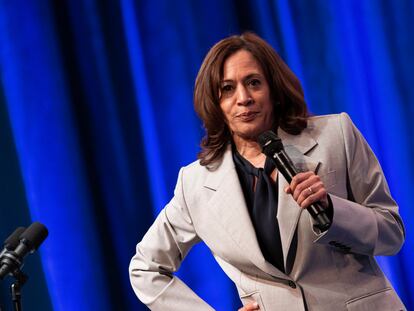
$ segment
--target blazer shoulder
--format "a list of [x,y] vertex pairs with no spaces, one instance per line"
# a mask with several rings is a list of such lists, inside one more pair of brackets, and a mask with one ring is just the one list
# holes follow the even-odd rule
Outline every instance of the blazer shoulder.
[[218,160],[215,164],[210,167],[202,166],[199,161],[195,161],[186,166],[181,169],[180,173],[182,182],[184,187],[189,190],[200,189],[200,187],[205,187],[213,189],[216,189],[222,181],[225,178],[229,176],[228,174],[235,170],[232,155],[230,144],[224,153],[221,159]]
[[351,119],[347,113],[345,112],[340,112],[342,113],[334,114],[320,115],[312,116],[308,118],[308,126],[311,128],[324,124],[332,124],[336,123],[339,124],[343,122],[350,122],[352,123]]
[[200,160],[196,160],[187,165],[186,165],[181,168],[181,171],[185,172],[185,175],[197,175],[201,174],[206,170],[208,170],[205,167],[200,164]]
[[181,168],[179,173],[181,181],[184,187],[187,188],[191,189],[195,187],[199,186],[204,183],[204,182],[210,173],[208,169],[204,166],[201,165],[199,160],[197,160]]
[[308,127],[304,130],[310,132],[313,136],[317,137],[321,135],[337,136],[334,134],[345,135],[347,134],[343,132],[347,132],[355,127],[351,119],[347,113],[343,112],[342,113],[325,115],[312,116],[308,118]]
[[197,176],[204,178],[206,178],[211,175],[215,175],[220,174],[224,171],[227,171],[229,168],[234,167],[232,156],[231,145],[229,144],[223,154],[222,157],[208,167],[200,164],[200,160],[197,160],[183,167],[181,170],[184,171],[186,175]]

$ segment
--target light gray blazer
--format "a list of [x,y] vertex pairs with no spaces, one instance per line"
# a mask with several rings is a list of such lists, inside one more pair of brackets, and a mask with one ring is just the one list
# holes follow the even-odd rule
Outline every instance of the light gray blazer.
[[284,143],[285,149],[299,169],[316,171],[326,186],[334,207],[333,223],[329,230],[321,234],[314,229],[311,217],[296,204],[292,197],[283,191],[287,183],[279,173],[278,216],[286,273],[281,272],[265,260],[258,244],[232,158],[231,147],[226,152],[216,171],[209,171],[197,161],[181,169],[173,198],[160,213],[154,223],[137,246],[137,251],[130,264],[130,276],[132,285],[137,297],[152,310],[213,310],[181,281],[173,275],[191,247],[201,240],[209,247],[220,266],[236,285],[243,304],[257,300],[261,310],[305,310],[305,300],[309,310],[388,310],[405,310],[403,304],[377,264],[374,255],[392,255],[398,252],[403,243],[405,235],[403,225],[379,164],[363,137],[355,127],[347,114],[323,116],[310,118],[307,129],[297,136],[289,135],[281,130],[277,133]]

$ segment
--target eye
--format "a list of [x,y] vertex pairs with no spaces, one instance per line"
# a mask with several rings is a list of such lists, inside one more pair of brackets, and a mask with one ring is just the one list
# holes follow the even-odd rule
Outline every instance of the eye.
[[250,81],[249,79],[248,85],[254,87],[260,86],[261,85],[261,81],[258,79],[251,79]]
[[232,85],[228,84],[226,85],[224,85],[221,90],[223,92],[229,92],[233,89]]
[[226,84],[221,87],[220,92],[222,96],[229,96],[234,90],[234,88],[232,84]]

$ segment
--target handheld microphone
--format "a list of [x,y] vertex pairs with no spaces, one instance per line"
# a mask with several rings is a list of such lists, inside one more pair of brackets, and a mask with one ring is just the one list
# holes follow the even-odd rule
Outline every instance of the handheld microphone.
[[[18,240],[18,244],[13,250],[9,249],[5,251],[1,258],[0,267],[0,279],[2,279],[7,275],[11,273],[12,274],[19,272],[23,264],[23,260],[26,255],[35,251],[41,244],[45,240],[48,235],[48,231],[46,227],[42,224],[38,222],[34,222],[19,236]],[[15,234],[19,228],[7,239],[12,238],[11,241],[15,243],[17,234]]]
[[[299,172],[285,151],[281,140],[275,133],[271,131],[267,131],[259,135],[258,140],[259,145],[262,147],[262,151],[265,155],[273,160],[276,166],[281,173],[285,178],[290,185],[293,177]],[[327,230],[330,226],[331,222],[320,202],[315,202],[306,208],[310,214],[317,224],[316,225],[321,231]]]

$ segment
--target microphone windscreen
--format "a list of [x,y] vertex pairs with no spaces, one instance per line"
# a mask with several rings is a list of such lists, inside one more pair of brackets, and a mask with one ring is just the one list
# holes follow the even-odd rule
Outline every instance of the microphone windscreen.
[[21,234],[20,239],[20,240],[25,239],[25,243],[33,250],[37,249],[46,238],[48,235],[48,231],[46,227],[42,224],[38,222],[34,222]]
[[4,247],[10,250],[14,250],[17,246],[19,243],[21,234],[25,231],[26,228],[24,227],[19,227],[15,229],[15,230],[4,242]]
[[266,131],[258,136],[258,142],[259,144],[262,148],[263,152],[267,155],[283,150],[283,144],[280,138],[272,131]]

